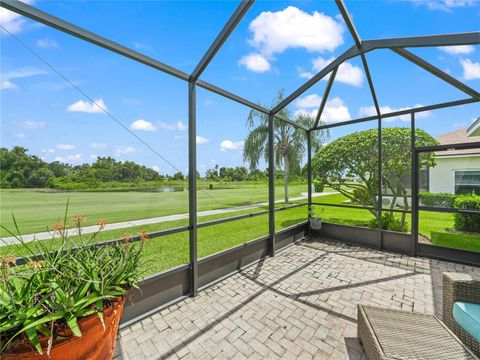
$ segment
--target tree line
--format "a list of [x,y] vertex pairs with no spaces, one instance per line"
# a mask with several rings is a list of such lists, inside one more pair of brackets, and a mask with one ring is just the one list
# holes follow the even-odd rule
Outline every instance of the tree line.
[[[114,188],[140,186],[155,186],[173,184],[188,180],[188,176],[180,172],[170,175],[163,175],[152,169],[131,161],[119,161],[109,156],[99,157],[92,164],[86,163],[79,165],[73,165],[57,161],[47,162],[35,155],[29,154],[27,148],[16,146],[11,149],[0,148],[0,188],[46,188],[72,190],[79,189]],[[217,165],[205,172],[204,180],[218,182],[264,181],[268,179],[268,170],[253,169],[249,170],[244,166],[230,167],[221,167]],[[283,177],[283,171],[277,170],[276,175],[277,179]],[[197,171],[197,179],[202,177]]]

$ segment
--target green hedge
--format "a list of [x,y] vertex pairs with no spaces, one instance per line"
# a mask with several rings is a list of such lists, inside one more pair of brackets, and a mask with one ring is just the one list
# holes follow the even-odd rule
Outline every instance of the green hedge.
[[453,194],[445,193],[440,193],[420,192],[419,195],[419,205],[423,206],[436,207],[441,207],[452,208],[455,200],[458,196]]
[[[480,214],[456,213],[454,215],[454,227],[458,230],[469,232],[480,232]],[[471,194],[469,195],[461,195],[457,196],[453,203],[454,208],[459,209],[477,210],[480,211],[480,195]]]

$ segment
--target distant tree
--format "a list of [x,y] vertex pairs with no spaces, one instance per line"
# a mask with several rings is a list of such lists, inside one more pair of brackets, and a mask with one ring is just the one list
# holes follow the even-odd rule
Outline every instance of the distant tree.
[[173,177],[174,180],[184,180],[185,178],[184,174],[182,172],[178,172],[174,174]]
[[[299,171],[306,152],[307,140],[305,131],[299,128],[293,126],[275,117],[274,122],[274,146],[275,166],[283,172],[284,191],[285,197],[285,203],[289,203],[288,184],[291,175]],[[245,161],[249,164],[250,170],[257,169],[260,159],[264,158],[268,162],[268,115],[252,109],[247,120],[247,125],[250,131],[245,141],[243,156]],[[296,123],[303,125],[309,128],[313,126],[315,118],[305,113],[296,114],[294,117],[287,107],[278,112],[281,116],[289,119],[293,119]],[[316,151],[321,147],[325,133],[321,131],[315,131],[312,137],[312,151]],[[273,107],[284,99],[283,91],[279,91],[273,102]]]
[[[339,138],[319,150],[312,159],[312,168],[314,177],[320,180],[352,201],[372,208],[371,212],[375,215],[378,208],[378,134],[376,129],[353,133]],[[404,206],[408,208],[408,189],[401,180],[411,173],[410,128],[383,128],[382,133],[382,182],[392,195],[389,218],[393,218],[393,210],[399,197],[403,199]],[[416,146],[436,145],[437,141],[423,130],[416,129]],[[427,154],[421,158],[422,165],[433,165],[433,154]],[[401,218],[401,226],[405,223],[405,212]],[[352,178],[359,181],[352,182]]]
[[0,186],[3,188],[23,188],[45,186],[53,174],[50,170],[49,172],[47,163],[42,160],[38,157],[34,155],[29,155],[26,148],[16,146],[9,150],[6,148],[0,148]]

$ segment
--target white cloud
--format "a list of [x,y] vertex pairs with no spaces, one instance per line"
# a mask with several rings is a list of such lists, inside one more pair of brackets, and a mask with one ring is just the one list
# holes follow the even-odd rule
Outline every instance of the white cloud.
[[473,62],[469,59],[464,59],[466,60],[461,59],[460,62],[462,66],[463,70],[463,78],[467,80],[480,79],[480,63],[478,62]]
[[210,142],[211,141],[207,138],[197,135],[196,138],[196,144],[203,145],[201,144],[206,144]]
[[62,150],[72,150],[76,148],[76,146],[72,144],[57,144],[56,147],[57,149]]
[[422,5],[426,6],[429,10],[439,10],[447,12],[451,12],[452,8],[459,7],[472,6],[475,4],[475,0],[409,0],[416,5]]
[[440,50],[447,53],[455,55],[458,54],[469,54],[473,52],[474,52],[475,48],[471,45],[460,45],[456,46],[444,46],[437,48]]
[[148,131],[152,132],[157,130],[157,129],[151,122],[141,119],[135,120],[137,121],[132,122],[129,128],[131,130],[144,131]]
[[151,166],[151,170],[152,169],[157,172],[161,171],[160,170],[160,167],[156,165],[152,165],[154,166]]
[[[335,80],[341,82],[357,87],[361,87],[364,79],[363,72],[361,68],[348,62],[343,62],[339,67],[336,75]],[[321,57],[312,60],[313,66],[313,70],[317,72],[321,71],[326,66],[334,60],[334,58],[325,59]],[[324,76],[323,80],[327,80],[329,78]]]
[[220,145],[220,150],[226,152],[224,151],[231,150],[242,150],[244,147],[244,141],[237,141],[227,140],[223,140]]
[[107,146],[107,144],[103,143],[90,143],[90,147],[94,149],[105,149]]
[[322,99],[319,95],[315,94],[311,94],[297,99],[296,104],[297,108],[318,108],[320,104]]
[[250,23],[249,29],[252,33],[252,37],[249,41],[251,45],[260,50],[263,55],[268,56],[283,52],[289,48],[303,48],[311,52],[333,51],[344,42],[343,38],[344,26],[333,18],[322,13],[315,11],[311,14],[303,11],[293,6],[289,6],[283,10],[276,12],[264,11]]
[[178,122],[172,123],[159,122],[156,124],[158,127],[158,128],[166,130],[174,130],[183,131],[187,130],[187,126],[181,121],[176,121]]
[[[342,99],[338,97],[334,98],[326,102],[325,107],[321,116],[321,120],[329,123],[350,120],[351,116],[348,108]],[[295,113],[295,115],[304,114],[314,117],[317,115],[319,105],[321,101],[321,97],[316,94],[312,94],[304,97],[297,100],[296,105],[298,109]]]
[[24,121],[20,123],[20,127],[27,129],[34,129],[45,128],[46,126],[45,122],[28,121]]
[[331,52],[344,43],[343,36],[345,28],[342,22],[335,19],[320,12],[315,11],[311,14],[301,10],[293,6],[289,6],[278,12],[265,11],[259,14],[249,25],[249,30],[251,34],[249,41],[250,45],[256,49],[256,52],[244,56],[239,60],[239,64],[244,66],[251,71],[260,72],[265,72],[271,70],[271,61],[275,59],[275,54],[279,54],[291,48],[304,49],[310,52]]
[[43,149],[42,152],[45,153],[53,154],[56,153],[56,150],[52,148],[48,148],[50,149]]
[[26,78],[34,76],[46,74],[47,72],[41,69],[30,67],[22,68],[0,74],[0,78],[2,79],[0,83],[0,88],[4,90],[11,89],[16,89],[19,87],[15,83],[11,81],[17,79],[22,78]]
[[131,146],[117,146],[115,149],[115,154],[118,156],[124,155],[133,154],[137,152],[137,149]]
[[36,43],[37,47],[42,48],[58,48],[59,46],[57,42],[49,38],[44,38],[46,39],[38,39]]
[[[8,10],[4,8],[0,8],[0,23],[9,33],[15,34],[21,32],[22,28],[25,23],[25,18],[14,12]],[[21,0],[28,4],[33,3],[33,0]],[[4,35],[5,31],[2,29],[0,29],[0,34]]]
[[185,136],[181,135],[177,135],[172,138],[176,141],[178,141],[185,140],[186,138]]
[[57,161],[65,163],[79,163],[83,161],[83,155],[80,153],[77,154],[69,155],[65,157],[59,156],[55,157],[54,161]]
[[271,66],[268,60],[260,54],[256,53],[251,53],[253,54],[246,55],[241,58],[238,62],[239,65],[243,65],[244,66],[248,69],[255,72],[265,72],[270,70]]
[[108,109],[103,99],[100,98],[93,101],[95,102],[91,102],[80,100],[74,103],[73,103],[67,107],[67,111],[72,112],[95,113],[103,113],[103,112],[108,110]]
[[[377,115],[375,107],[373,106],[367,106],[359,108],[359,116],[375,116]],[[385,114],[399,111],[413,109],[411,107],[407,107],[393,108],[387,105],[388,106],[381,106],[380,109],[381,114]],[[407,121],[409,122],[411,118],[410,113],[405,115],[400,115],[400,116],[384,118],[384,121],[391,122],[396,120]],[[423,112],[419,112],[415,115],[417,119],[422,119],[431,116],[431,111],[425,111]],[[417,108],[425,105],[419,104],[415,104],[413,108]]]
[[2,80],[0,83],[0,89],[5,90],[13,89],[17,89],[18,87],[17,85],[8,80]]

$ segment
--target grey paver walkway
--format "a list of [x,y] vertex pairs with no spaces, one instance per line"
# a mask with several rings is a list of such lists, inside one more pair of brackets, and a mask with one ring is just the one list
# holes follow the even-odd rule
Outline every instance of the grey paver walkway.
[[356,305],[360,303],[424,313],[441,315],[442,273],[446,271],[478,273],[480,269],[446,262],[382,252],[334,242],[302,241],[278,253],[275,257],[265,259],[199,293],[198,297],[186,299],[120,331],[115,359],[276,359],[365,359],[362,348],[356,337]]
[[[132,227],[186,219],[188,219],[189,215],[188,213],[183,213],[151,218],[127,221],[108,224],[105,226],[103,231],[122,229]],[[268,201],[260,203],[213,210],[209,210],[198,212],[198,217],[222,214],[231,212],[235,212],[257,208],[268,205]],[[38,233],[22,235],[22,240],[25,242],[30,242],[36,240],[46,240],[52,238],[52,232],[41,232]],[[1,239],[0,246],[19,243],[18,238],[10,236],[12,237],[5,237]],[[83,234],[93,233],[99,230],[99,226],[94,225],[92,226],[86,226],[81,229]],[[311,195],[317,197],[335,194],[338,192],[325,192],[321,193],[314,193]],[[290,201],[296,201],[306,199],[309,194],[306,193],[299,197],[291,198]],[[69,236],[76,235],[78,231],[74,228],[67,230]],[[283,202],[283,200],[279,200],[275,202],[278,203]]]

